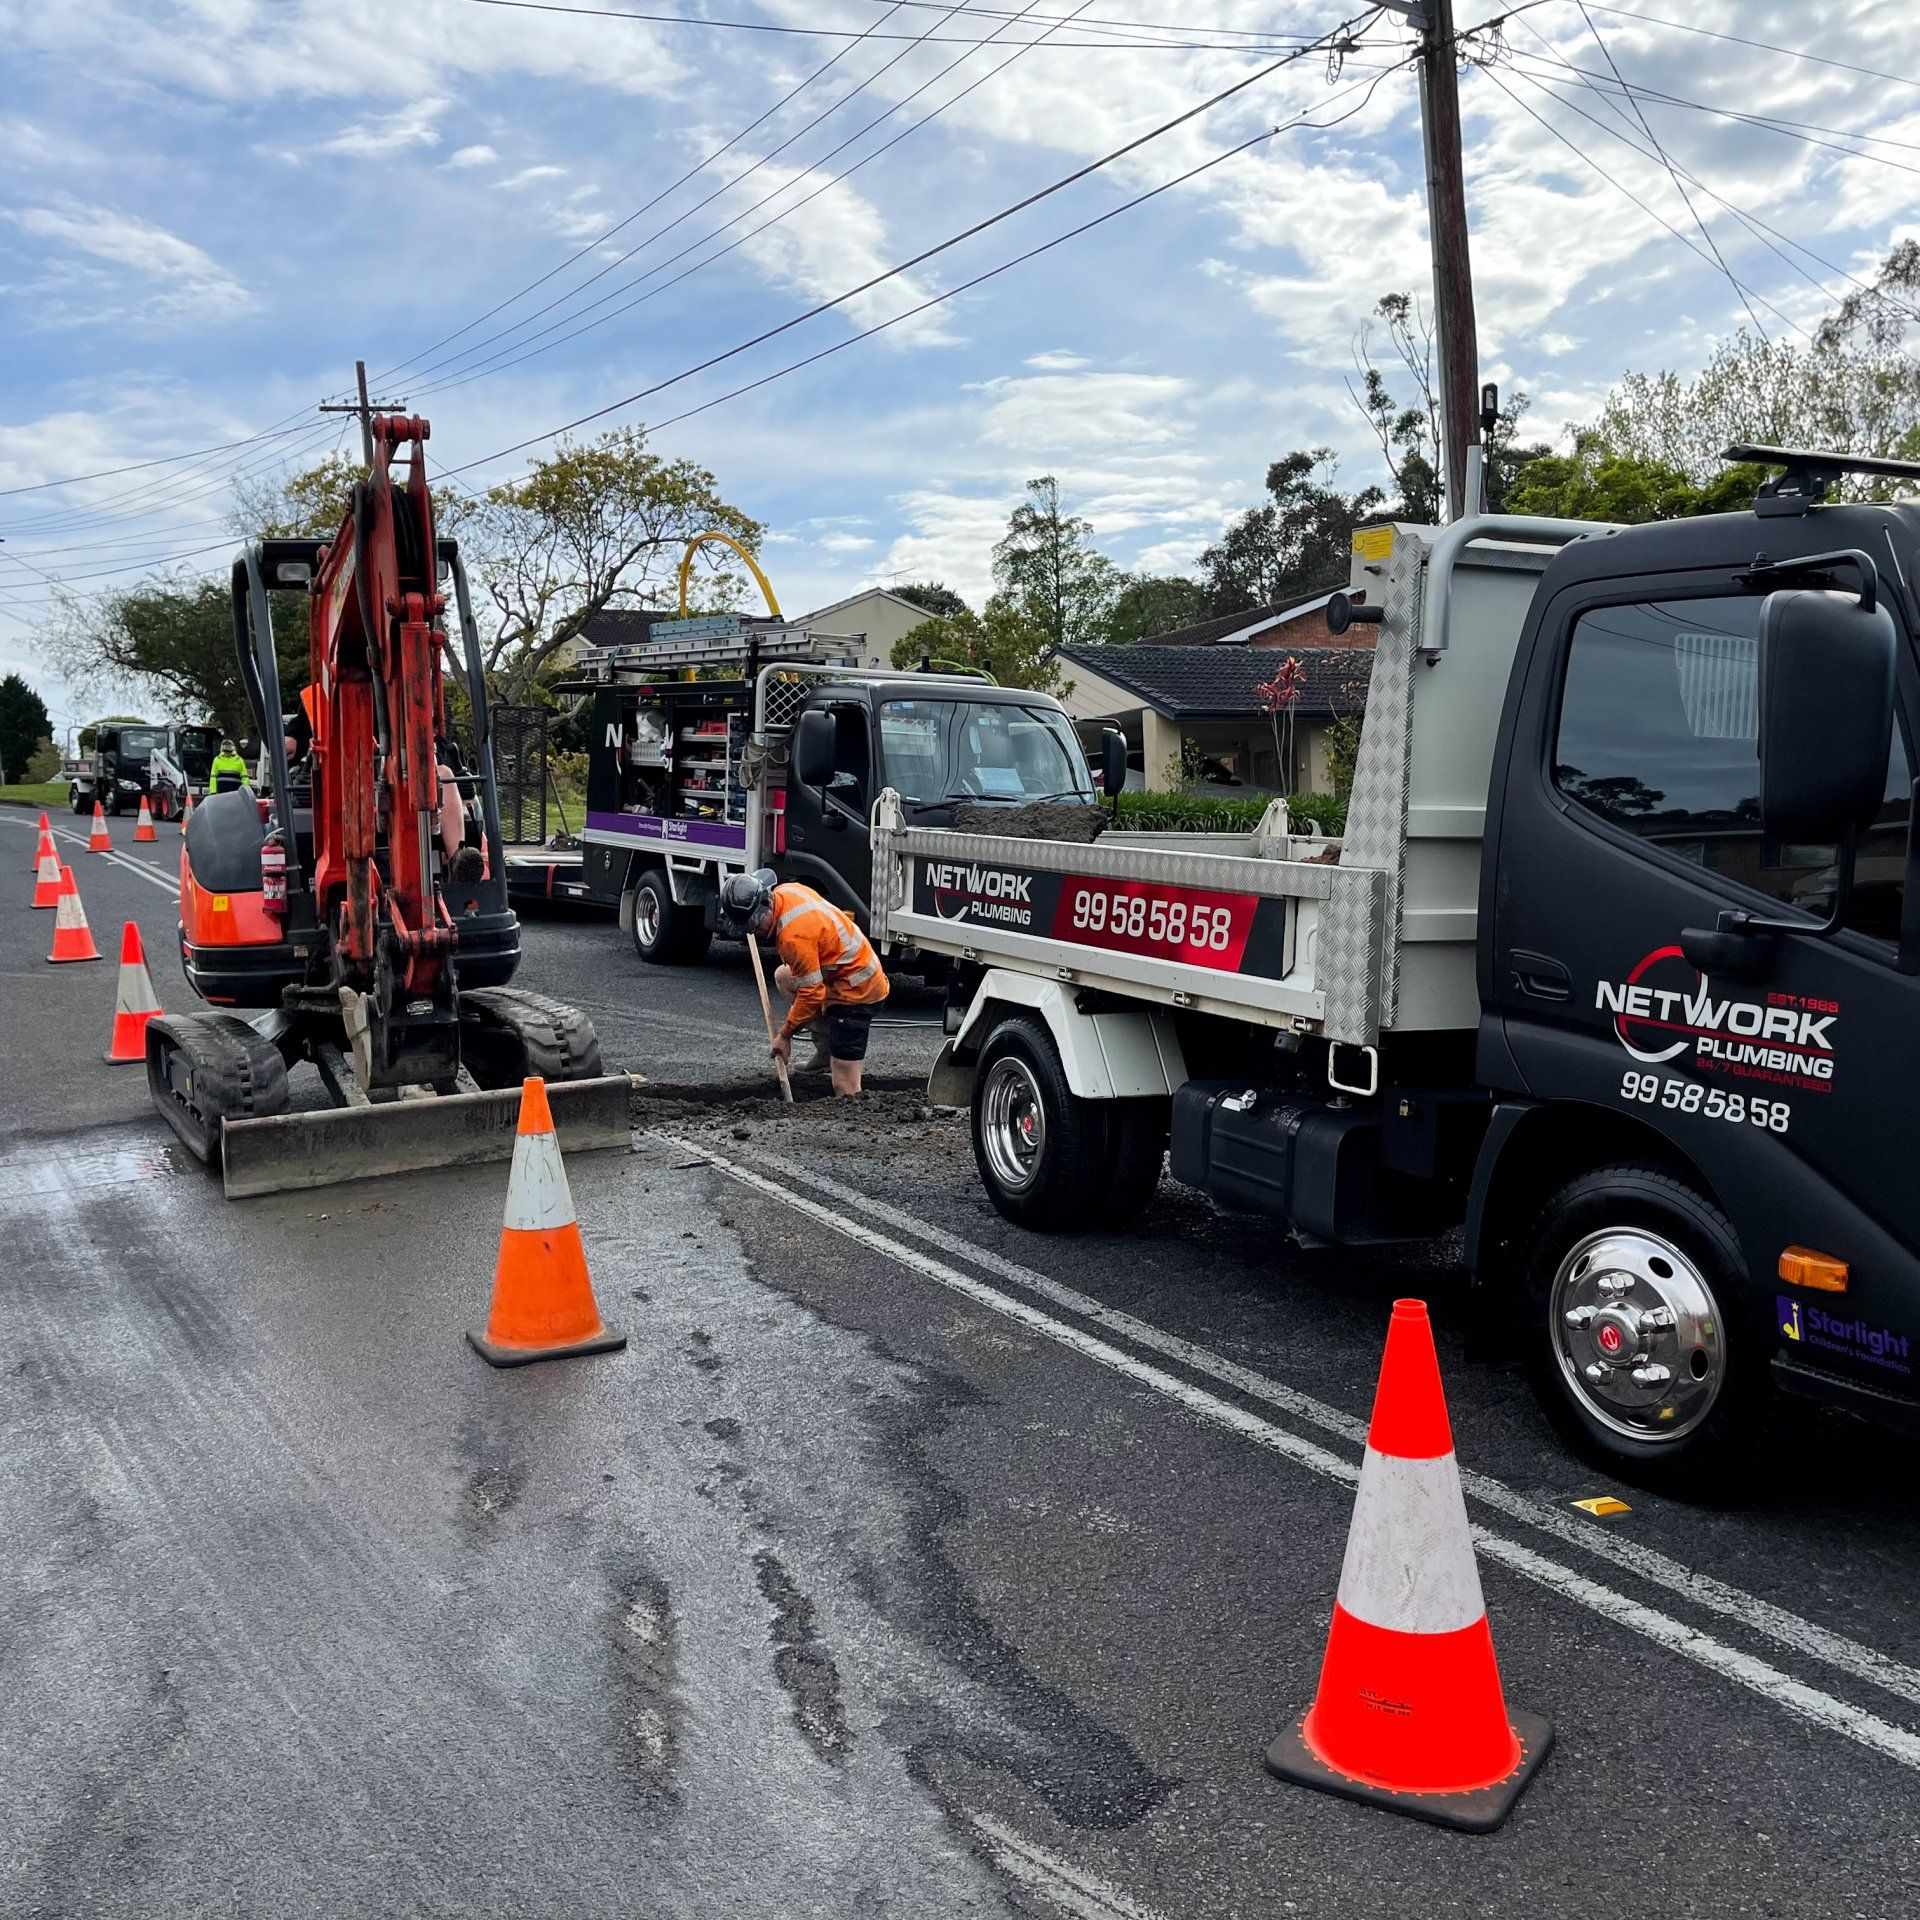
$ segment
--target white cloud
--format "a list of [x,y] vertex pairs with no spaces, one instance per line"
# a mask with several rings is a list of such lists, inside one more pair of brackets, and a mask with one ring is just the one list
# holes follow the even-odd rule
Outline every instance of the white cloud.
[[[151,222],[108,207],[71,202],[23,209],[6,214],[19,228],[68,257],[100,262],[125,272],[105,275],[96,269],[58,274],[54,285],[62,297],[62,319],[89,318],[120,321],[140,317],[174,318],[190,315],[209,320],[230,318],[251,310],[256,303],[245,287],[199,246]],[[103,296],[100,307],[89,311],[85,304],[89,291]],[[136,297],[125,283],[129,274],[145,285]]]
[[517,190],[543,181],[564,178],[569,171],[566,167],[548,164],[530,165],[494,184],[505,190]]
[[849,554],[862,552],[871,548],[876,544],[871,537],[836,532],[822,535],[815,544],[823,551],[834,554]]
[[428,97],[413,102],[393,113],[372,117],[347,126],[312,150],[319,152],[366,159],[389,159],[416,148],[437,146],[440,136],[435,123],[449,104],[444,98]]
[[1086,356],[1063,350],[1050,350],[1028,356],[1024,363],[1027,367],[1044,372],[1071,372],[1083,369],[1092,364]]
[[499,154],[493,147],[484,143],[462,147],[450,156],[445,165],[450,168],[463,169],[491,164],[499,159]]

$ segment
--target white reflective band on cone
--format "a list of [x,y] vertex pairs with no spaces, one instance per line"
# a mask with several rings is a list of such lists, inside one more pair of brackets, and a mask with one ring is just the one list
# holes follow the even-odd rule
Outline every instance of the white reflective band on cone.
[[1365,1454],[1338,1594],[1340,1606],[1349,1614],[1377,1628],[1414,1633],[1445,1633],[1472,1626],[1485,1612],[1455,1456],[1413,1460],[1382,1454],[1369,1447]]
[[576,1217],[556,1136],[551,1132],[516,1136],[504,1221],[505,1228],[513,1230],[549,1231],[575,1222]]
[[119,971],[116,994],[116,1014],[160,1013],[161,1007],[144,964],[131,962],[122,965]]

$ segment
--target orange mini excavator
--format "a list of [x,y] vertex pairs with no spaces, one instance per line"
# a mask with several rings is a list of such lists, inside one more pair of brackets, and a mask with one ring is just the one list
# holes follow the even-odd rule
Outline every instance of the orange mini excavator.
[[[182,849],[180,942],[184,972],[212,1011],[157,1017],[147,1027],[148,1084],[159,1111],[200,1160],[221,1163],[229,1197],[509,1154],[522,1077],[544,1075],[565,1145],[625,1144],[629,1077],[603,1074],[593,1026],[573,1008],[508,986],[520,959],[520,925],[507,903],[487,703],[467,581],[454,541],[438,539],[424,465],[425,420],[375,415],[372,468],[333,539],[265,539],[236,558],[232,574],[236,651],[271,775],[266,785],[212,794],[195,809]],[[284,714],[270,596],[297,589],[308,601],[310,678],[296,711]],[[454,774],[441,665],[447,639],[442,579],[453,584],[477,771]],[[331,1103],[297,1102],[289,1069],[311,1063]],[[399,448],[412,448],[404,480],[392,471]],[[458,813],[462,844],[450,845],[447,825]],[[449,776],[463,804],[442,804]]]

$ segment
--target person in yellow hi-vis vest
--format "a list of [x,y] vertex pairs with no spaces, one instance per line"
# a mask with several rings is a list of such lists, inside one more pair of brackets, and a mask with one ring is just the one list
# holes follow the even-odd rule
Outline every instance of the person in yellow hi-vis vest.
[[796,882],[781,882],[770,868],[730,877],[721,892],[721,910],[732,925],[750,938],[772,938],[780,958],[774,983],[791,1002],[770,1051],[783,1062],[790,1059],[793,1036],[817,1021],[824,1027],[833,1092],[838,1096],[859,1095],[873,1014],[889,995],[889,982],[871,945],[851,918],[813,889]]

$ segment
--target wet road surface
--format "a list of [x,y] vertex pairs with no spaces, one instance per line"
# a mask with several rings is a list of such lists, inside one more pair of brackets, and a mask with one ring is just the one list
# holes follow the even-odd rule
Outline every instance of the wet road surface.
[[[149,1115],[139,1071],[102,1066],[121,919],[139,917],[163,1004],[183,1004],[167,886],[178,842],[73,861],[105,963],[47,967],[52,915],[27,911],[29,836],[0,809],[0,875],[17,846],[15,894],[0,899],[0,1379],[1,1911],[1136,1916],[1449,1913],[1902,1914],[1920,1857],[1920,1551],[1913,1450],[1833,1421],[1797,1422],[1790,1458],[1732,1508],[1695,1510],[1598,1481],[1558,1448],[1516,1374],[1463,1359],[1458,1279],[1442,1257],[1303,1253],[1169,1185],[1130,1234],[1044,1241],[1000,1222],[977,1192],[963,1121],[925,1117],[912,1094],[782,1112],[762,1093],[751,982],[736,959],[670,976],[642,968],[604,922],[530,923],[522,983],[563,995],[593,978],[608,1060],[669,1084],[731,1083],[727,1104],[643,1095],[635,1152],[579,1156],[569,1168],[602,1313],[632,1336],[623,1354],[495,1374],[460,1337],[484,1317],[505,1182],[495,1167],[227,1205]],[[1432,1300],[1508,1697],[1554,1721],[1559,1744],[1507,1827],[1488,1839],[1444,1833],[1270,1780],[1259,1752],[1314,1684],[1389,1301],[1409,1291]],[[1612,1490],[1633,1510],[1603,1524],[1567,1503]],[[898,1078],[933,1038],[901,1033]]]

